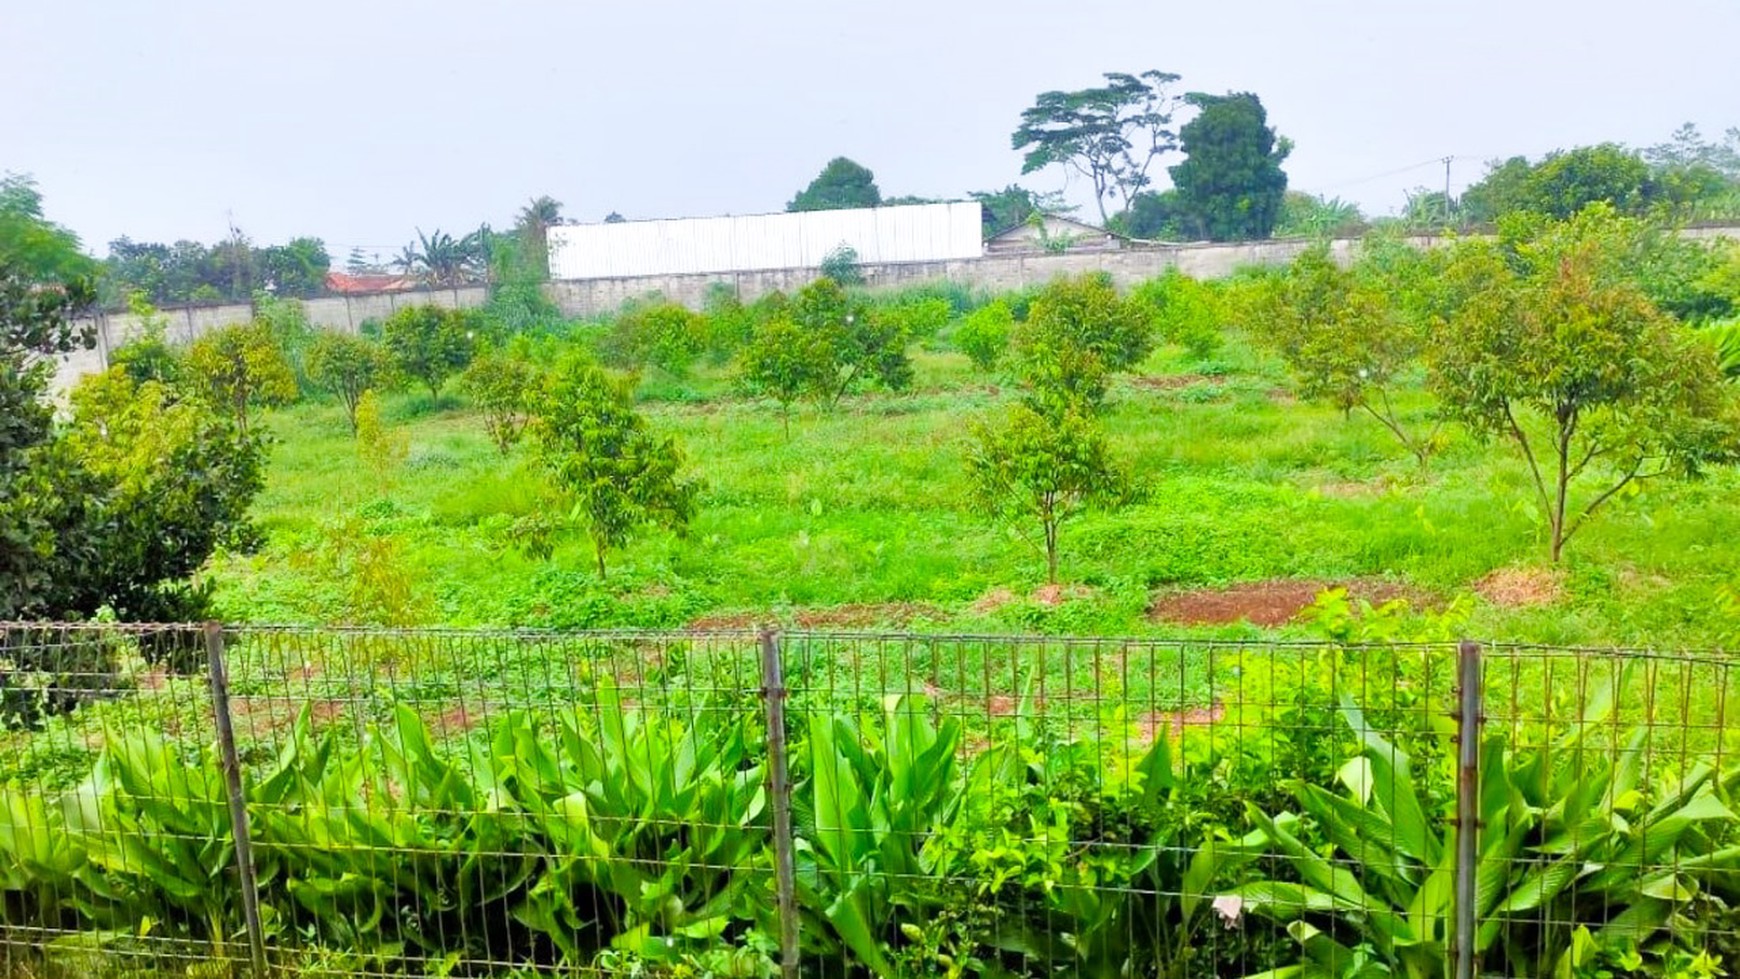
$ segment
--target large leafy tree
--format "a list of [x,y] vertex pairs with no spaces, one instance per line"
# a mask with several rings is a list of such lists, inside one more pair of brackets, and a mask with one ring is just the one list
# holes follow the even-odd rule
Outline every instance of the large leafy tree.
[[1036,213],[1066,214],[1075,210],[1074,206],[1067,203],[1060,192],[1037,192],[1011,183],[1000,191],[976,191],[969,194],[972,199],[980,203],[982,208],[982,232],[986,238],[1021,225]]
[[641,528],[652,523],[682,533],[694,515],[701,483],[682,478],[683,454],[673,439],[656,435],[633,404],[632,383],[610,377],[597,367],[575,359],[552,375],[536,399],[532,429],[537,457],[556,483],[575,500],[573,514],[584,522],[593,544],[599,577],[605,577],[607,553],[624,547]]
[[1564,220],[1592,203],[1605,202],[1624,214],[1641,212],[1656,196],[1648,164],[1638,154],[1612,143],[1551,152],[1536,165],[1521,156],[1490,164],[1485,177],[1465,191],[1460,202],[1465,220],[1485,224],[1512,212],[1528,212]]
[[1155,159],[1177,148],[1177,134],[1171,129],[1172,117],[1180,101],[1168,89],[1180,76],[1151,69],[1140,74],[1106,73],[1106,84],[1077,91],[1050,91],[1039,94],[1033,106],[1023,111],[1020,124],[1011,137],[1012,149],[1024,150],[1023,175],[1054,165],[1074,170],[1091,181],[1102,222],[1110,221],[1106,201],[1117,198],[1127,210],[1135,196],[1151,183],[1148,172]]
[[268,285],[279,296],[312,297],[324,293],[326,277],[332,266],[332,261],[321,238],[297,237],[282,245],[274,245],[259,249],[256,260],[264,286]]
[[1290,141],[1277,137],[1257,96],[1248,92],[1217,95],[1190,93],[1185,100],[1201,111],[1179,130],[1179,143],[1187,158],[1170,169],[1185,230],[1195,236],[1216,241],[1249,240],[1269,237],[1279,219],[1288,181],[1281,165],[1292,149]]
[[1635,483],[1667,475],[1695,476],[1712,464],[1731,461],[1736,453],[1736,414],[1732,389],[1724,385],[1709,350],[1691,331],[1655,307],[1628,274],[1643,229],[1605,204],[1595,204],[1563,223],[1531,226],[1509,240],[1463,242],[1448,262],[1445,278],[1450,294],[1431,381],[1447,413],[1479,436],[1509,441],[1523,456],[1549,535],[1551,559],[1558,562],[1567,544],[1599,509]]
[[881,194],[869,169],[845,157],[837,157],[829,162],[812,182],[786,205],[791,212],[874,207],[882,203]]
[[8,269],[16,276],[27,279],[62,281],[90,276],[95,270],[95,263],[81,251],[79,240],[71,231],[46,219],[43,212],[41,195],[32,179],[24,174],[0,173],[0,268]]

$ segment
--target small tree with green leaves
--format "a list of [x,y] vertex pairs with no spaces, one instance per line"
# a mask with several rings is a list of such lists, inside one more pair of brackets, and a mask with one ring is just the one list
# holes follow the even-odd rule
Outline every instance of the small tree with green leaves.
[[644,417],[633,408],[633,381],[612,378],[596,367],[582,361],[569,361],[548,379],[538,395],[532,429],[537,457],[559,487],[574,498],[573,515],[584,521],[592,541],[599,575],[605,578],[607,553],[625,546],[644,525],[655,524],[682,534],[694,514],[701,483],[679,477],[685,457],[673,439],[654,435]]
[[430,305],[408,306],[395,312],[384,321],[381,328],[384,343],[400,372],[428,387],[432,401],[438,401],[442,387],[449,378],[463,370],[473,358],[478,340],[475,327],[465,312]]
[[780,406],[785,435],[789,438],[791,407],[810,392],[820,389],[828,382],[834,367],[832,351],[823,338],[800,327],[788,317],[781,315],[756,324],[738,358],[736,374],[739,385],[749,392],[774,399]]
[[1451,298],[1431,381],[1449,416],[1465,424],[1477,437],[1509,440],[1523,455],[1548,530],[1551,560],[1560,561],[1564,547],[1602,506],[1640,481],[1672,474],[1688,477],[1736,458],[1737,416],[1733,390],[1723,383],[1709,348],[1689,330],[1655,307],[1627,274],[1642,226],[1597,203],[1564,223],[1547,226],[1513,242],[1469,241],[1458,244],[1445,272]]
[[830,251],[822,260],[819,270],[823,276],[843,285],[851,286],[862,285],[865,279],[863,272],[859,264],[859,256],[856,250],[848,244],[842,242]]
[[251,323],[220,328],[200,338],[190,347],[187,358],[188,369],[199,389],[217,408],[230,414],[242,434],[248,432],[249,407],[271,407],[294,403],[299,393],[294,373],[281,345],[264,324]]
[[320,331],[311,339],[306,352],[305,367],[311,384],[338,398],[345,408],[347,420],[354,436],[357,431],[357,409],[364,392],[385,390],[395,378],[392,358],[379,344],[358,336],[332,331]]
[[964,317],[952,336],[954,345],[971,360],[978,369],[988,372],[994,370],[1007,352],[1015,326],[1015,318],[1009,305],[1000,299],[987,304]]
[[1110,374],[1131,369],[1153,351],[1154,329],[1146,309],[1120,297],[1107,274],[1099,273],[1055,280],[1031,301],[1027,320],[1015,333],[1014,344],[1020,376],[1038,403],[1060,399],[1096,411],[1103,403]]
[[991,519],[1007,521],[1026,537],[1025,528],[1037,522],[1041,535],[1040,545],[1046,557],[1048,583],[1058,581],[1059,527],[1066,519],[1090,507],[1120,500],[1126,479],[1110,458],[1105,435],[1094,417],[1076,407],[1053,413],[1018,403],[1001,424],[982,423],[974,426],[967,462],[976,508]]
[[914,371],[905,351],[909,338],[901,320],[874,315],[866,304],[851,297],[837,281],[823,277],[805,286],[792,299],[787,310],[791,321],[808,336],[816,361],[808,395],[823,405],[832,406],[868,378],[889,391],[903,391],[910,385]]
[[1436,416],[1421,426],[1407,417],[1392,396],[1394,389],[1422,362],[1431,334],[1421,300],[1411,300],[1407,293],[1418,288],[1412,273],[1424,271],[1424,266],[1407,266],[1408,272],[1380,267],[1379,260],[1368,256],[1354,269],[1342,269],[1331,259],[1326,246],[1319,245],[1301,254],[1285,275],[1269,279],[1257,300],[1262,331],[1289,367],[1302,397],[1331,404],[1346,414],[1361,410],[1380,422],[1424,468],[1440,446],[1440,421]]
[[1213,288],[1173,268],[1160,277],[1146,281],[1132,290],[1129,301],[1147,311],[1156,334],[1167,342],[1182,346],[1194,357],[1200,360],[1210,357],[1219,349],[1221,342],[1219,302]]
[[379,398],[373,390],[365,390],[359,398],[357,413],[356,443],[359,461],[370,471],[381,494],[386,494],[391,488],[394,477],[408,456],[409,440],[403,432],[391,428],[384,419]]
[[461,376],[461,385],[468,398],[482,413],[487,434],[502,454],[506,456],[521,439],[534,393],[540,382],[539,370],[518,350],[492,350],[476,358]]

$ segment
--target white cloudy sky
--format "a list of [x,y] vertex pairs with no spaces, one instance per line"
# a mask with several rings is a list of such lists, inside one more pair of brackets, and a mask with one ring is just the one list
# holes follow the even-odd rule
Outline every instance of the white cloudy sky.
[[1093,0],[954,0],[669,2],[300,0],[282,5],[216,0],[7,0],[0,8],[0,169],[33,173],[52,213],[97,249],[121,233],[143,240],[217,239],[232,219],[260,242],[315,234],[341,259],[353,245],[388,255],[422,229],[503,225],[529,196],[550,193],[578,219],[777,211],[832,156],[845,154],[873,168],[884,193],[953,196],[1022,179],[1039,190],[1064,187],[1061,170],[1023,177],[1008,134],[1037,91],[1092,85],[1103,71],[1172,70],[1193,90],[1254,90],[1297,147],[1287,166],[1294,187],[1355,199],[1375,214],[1395,209],[1408,186],[1441,185],[1446,154],[1458,185],[1478,176],[1484,159],[1610,139],[1645,146],[1691,120],[1712,134],[1740,123],[1740,4],[1733,0],[1661,0],[1647,5],[1606,0],[1342,0],[1194,3]]

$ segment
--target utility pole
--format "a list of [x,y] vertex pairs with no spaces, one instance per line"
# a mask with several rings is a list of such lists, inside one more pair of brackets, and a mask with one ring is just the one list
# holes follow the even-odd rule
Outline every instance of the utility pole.
[[1444,192],[1445,212],[1445,224],[1449,224],[1453,215],[1453,206],[1451,194],[1451,165],[1454,159],[1454,155],[1447,155],[1442,161],[1445,167],[1445,188]]

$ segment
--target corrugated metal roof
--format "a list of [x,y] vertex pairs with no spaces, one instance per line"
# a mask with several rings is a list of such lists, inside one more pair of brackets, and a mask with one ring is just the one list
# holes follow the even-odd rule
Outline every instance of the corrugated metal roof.
[[613,278],[665,274],[690,274],[815,267],[842,244],[855,250],[861,263],[932,261],[978,257],[983,253],[981,207],[977,202],[950,203],[741,216],[655,220],[551,227],[548,231],[552,277],[563,279]]

